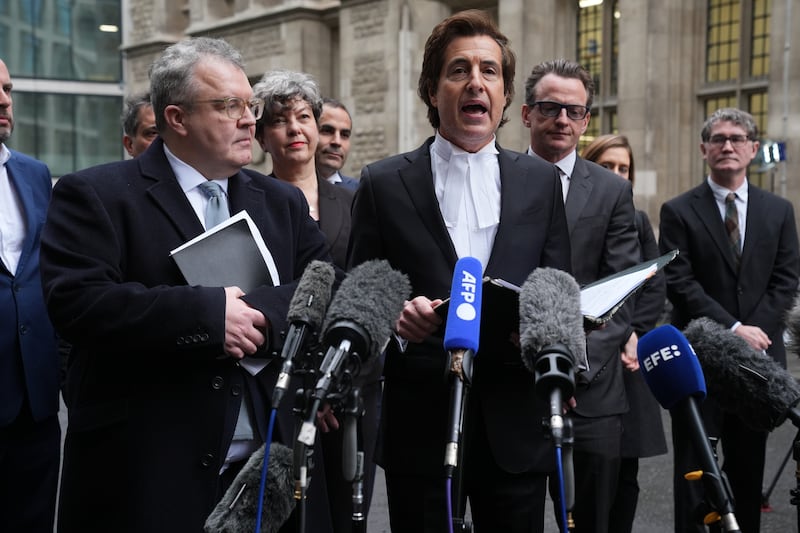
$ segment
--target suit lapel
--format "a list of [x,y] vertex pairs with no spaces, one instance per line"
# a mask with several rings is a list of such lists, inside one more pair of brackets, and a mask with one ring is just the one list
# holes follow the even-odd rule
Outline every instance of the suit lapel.
[[767,214],[764,191],[750,184],[748,186],[748,195],[746,219],[744,245],[742,251],[740,262],[740,273],[749,261],[754,245],[762,239],[763,224],[757,222],[764,220]]
[[692,199],[692,208],[706,229],[711,238],[719,249],[721,253],[732,272],[736,273],[737,269],[731,248],[728,242],[728,238],[713,192],[706,182],[695,190],[696,191]]
[[328,236],[331,243],[336,242],[341,232],[344,225],[344,217],[333,188],[341,185],[332,185],[325,180],[318,178],[318,200],[320,212],[319,222],[320,228],[324,234]]
[[565,205],[565,209],[569,234],[571,235],[574,228],[592,192],[594,185],[587,167],[584,161],[580,158],[576,158],[576,161],[572,176],[570,178],[570,184]]
[[203,232],[203,226],[179,184],[163,150],[163,142],[159,137],[153,144],[159,143],[137,157],[143,179],[152,182],[147,189],[148,196],[159,206],[165,216],[176,228],[184,240],[188,240]]
[[500,220],[488,262],[484,269],[487,274],[497,270],[502,271],[502,261],[507,261],[509,257],[498,257],[495,251],[509,248],[503,244],[512,237],[514,221],[519,221],[527,193],[525,187],[525,181],[528,177],[520,174],[517,168],[517,161],[520,155],[503,149],[498,145],[498,159],[501,187],[501,201]]
[[410,165],[399,171],[400,178],[417,212],[422,219],[424,225],[435,241],[445,257],[453,267],[457,260],[457,255],[443,220],[436,197],[433,181],[430,154],[430,145],[433,139],[429,139],[424,145],[414,152],[407,155]]

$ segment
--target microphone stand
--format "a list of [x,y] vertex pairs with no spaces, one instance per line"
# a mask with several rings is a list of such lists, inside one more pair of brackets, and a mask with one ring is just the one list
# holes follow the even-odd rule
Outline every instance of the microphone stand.
[[[452,487],[452,494],[447,495],[451,513],[450,532],[472,533],[472,524],[464,519],[465,511],[462,495],[463,491],[463,463],[465,455],[465,447],[462,442],[463,427],[466,415],[468,392],[472,382],[472,372],[473,354],[472,350],[454,350],[449,352],[450,358],[451,391],[450,408],[450,433],[445,452],[445,474],[448,487]],[[457,468],[460,463],[461,468]]]
[[364,494],[363,490],[364,474],[364,459],[363,440],[361,434],[361,420],[364,413],[364,406],[359,387],[352,387],[347,395],[344,407],[345,416],[342,452],[343,478],[352,482],[352,515],[351,519],[352,533],[366,533],[366,518],[364,507]]
[[305,418],[306,406],[310,399],[307,391],[303,389],[297,389],[295,400],[295,406],[293,410],[298,423],[295,433],[293,449],[293,460],[295,479],[295,492],[294,497],[296,501],[297,519],[297,533],[305,533],[306,523],[306,494],[310,478],[309,474],[313,466],[312,456],[313,452],[313,446],[307,446],[297,438]]
[[[559,483],[560,507],[559,521],[563,533],[567,533],[572,520],[567,518],[567,512],[571,510],[574,503],[574,486],[571,480],[566,479],[562,460],[563,446],[568,439],[568,459],[571,464],[573,435],[571,421],[562,412],[564,398],[569,398],[574,394],[575,382],[573,363],[573,358],[567,347],[562,344],[558,343],[543,348],[536,356],[534,367],[534,379],[535,387],[539,395],[549,401],[550,417],[543,423],[549,430],[555,449]],[[567,492],[571,492],[571,503],[566,500]],[[570,467],[569,474],[574,474]]]

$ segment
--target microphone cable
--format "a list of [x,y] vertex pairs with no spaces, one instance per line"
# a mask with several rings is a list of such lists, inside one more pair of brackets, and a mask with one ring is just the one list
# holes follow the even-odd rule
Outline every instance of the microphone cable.
[[271,410],[269,422],[265,444],[264,443],[265,448],[260,481],[256,519],[255,533],[261,533],[261,528],[262,516],[266,482],[268,469],[268,464],[269,454],[271,447],[274,426],[277,412],[277,408],[272,408]]

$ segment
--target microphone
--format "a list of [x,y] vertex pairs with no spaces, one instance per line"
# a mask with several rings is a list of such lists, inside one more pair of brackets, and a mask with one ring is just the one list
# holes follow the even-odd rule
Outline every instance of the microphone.
[[312,394],[312,407],[307,413],[307,420],[303,423],[298,436],[298,441],[312,447],[316,435],[315,416],[320,404],[327,396],[332,387],[337,384],[347,362],[354,358],[357,363],[364,363],[378,356],[388,340],[394,325],[411,290],[407,275],[393,269],[386,260],[371,260],[358,265],[349,272],[334,296],[327,313],[323,327],[325,344],[329,346],[319,369],[320,377]]
[[785,320],[786,329],[789,335],[789,339],[786,346],[788,352],[800,357],[800,295],[795,300],[793,306],[787,313]]
[[675,418],[686,425],[702,469],[702,479],[706,494],[706,499],[713,511],[706,518],[711,521],[721,520],[724,531],[735,532],[740,531],[735,517],[728,484],[718,465],[709,441],[698,407],[697,402],[706,397],[706,385],[700,364],[691,345],[681,332],[671,325],[664,325],[649,332],[639,339],[637,353],[643,376],[658,402]]
[[456,262],[450,293],[450,299],[444,336],[444,347],[448,352],[450,359],[450,370],[453,375],[449,412],[449,430],[445,453],[446,474],[450,477],[458,462],[458,449],[463,421],[464,385],[471,386],[472,374],[472,364],[479,347],[482,295],[482,266],[479,260],[473,257],[463,257]]
[[788,416],[796,426],[800,428],[800,413],[796,408],[800,398],[800,385],[780,364],[767,355],[756,351],[743,339],[727,328],[709,318],[703,317],[691,321],[685,330],[685,335],[694,348],[706,376],[706,383],[709,392],[724,410],[734,413],[750,428],[759,431],[771,431],[782,424]]
[[580,310],[580,289],[574,278],[568,273],[552,268],[536,268],[522,286],[519,299],[521,359],[526,368],[534,374],[535,388],[539,396],[550,402],[550,427],[555,445],[560,447],[563,439],[564,420],[562,413],[563,400],[572,396],[575,389],[574,367],[577,360],[585,359],[586,348],[582,314]]
[[308,336],[320,328],[330,298],[335,276],[334,268],[330,263],[314,260],[306,267],[289,304],[287,315],[287,320],[290,324],[282,349],[281,356],[283,363],[272,395],[272,408],[277,409],[289,385],[294,359],[303,349]]
[[[265,447],[263,445],[252,454],[205,522],[204,529],[205,533],[249,533],[255,530],[260,481]],[[292,461],[293,451],[282,444],[272,443],[268,457],[268,472],[262,512],[262,532],[267,533],[276,533],[287,520],[295,506]]]

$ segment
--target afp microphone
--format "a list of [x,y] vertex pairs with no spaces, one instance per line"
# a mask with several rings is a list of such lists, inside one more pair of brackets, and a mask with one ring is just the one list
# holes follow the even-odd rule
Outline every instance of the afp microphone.
[[690,434],[693,447],[703,472],[702,479],[708,504],[720,517],[724,531],[740,532],[734,513],[730,488],[718,465],[707,436],[697,403],[706,397],[706,388],[704,376],[696,355],[688,341],[678,329],[670,325],[664,325],[649,332],[639,339],[637,353],[643,375],[655,398]]
[[523,365],[534,374],[535,389],[538,395],[550,403],[550,425],[555,444],[561,446],[563,423],[562,409],[563,401],[573,395],[575,388],[574,368],[577,361],[585,359],[586,348],[582,314],[580,310],[580,289],[574,278],[568,273],[552,268],[536,268],[522,286],[519,299],[520,339]]
[[[263,445],[254,452],[207,519],[204,528],[205,533],[252,533],[255,529],[260,481],[265,447]],[[268,455],[268,472],[262,510],[262,532],[267,533],[276,533],[287,520],[295,506],[292,458],[293,452],[288,447],[273,442]]]
[[771,431],[782,424],[788,416],[796,426],[800,427],[800,412],[795,408],[800,400],[800,385],[781,365],[767,355],[756,351],[743,339],[729,329],[706,317],[692,320],[685,330],[685,335],[694,348],[706,377],[708,391],[724,410],[734,413],[751,429],[759,431]]
[[407,276],[395,270],[384,260],[371,260],[358,265],[349,272],[334,296],[327,313],[323,327],[325,344],[329,347],[320,366],[320,377],[312,394],[312,405],[300,430],[298,441],[312,447],[316,434],[315,421],[317,409],[341,376],[351,356],[356,356],[361,364],[377,357],[388,340],[394,325],[411,290]]
[[304,349],[308,337],[320,329],[330,299],[335,276],[334,268],[330,263],[314,260],[306,267],[289,304],[287,319],[290,325],[282,348],[281,357],[283,364],[273,392],[272,401],[272,408],[277,409],[283,396],[288,388],[291,376],[294,358]]
[[450,370],[453,375],[449,412],[449,425],[448,440],[445,452],[445,464],[447,476],[451,476],[458,462],[458,449],[462,427],[464,394],[464,385],[471,386],[472,372],[472,363],[479,346],[482,297],[482,266],[479,260],[473,257],[463,257],[457,261],[454,271],[444,337],[444,347],[448,352],[450,360]]

